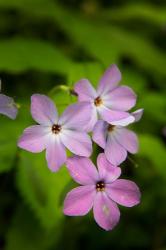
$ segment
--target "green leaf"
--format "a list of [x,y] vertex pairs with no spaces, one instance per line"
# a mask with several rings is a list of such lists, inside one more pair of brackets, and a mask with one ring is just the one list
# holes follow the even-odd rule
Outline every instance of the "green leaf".
[[20,205],[16,210],[11,226],[10,226],[6,236],[6,245],[5,250],[36,250],[41,249],[39,250],[44,250],[49,249],[50,246],[57,241],[61,230],[60,229],[60,224],[59,227],[51,231],[46,231],[42,228],[41,227],[38,222],[34,217],[33,213],[23,205]]
[[70,177],[66,169],[67,168],[62,167],[57,173],[53,173],[48,169],[44,153],[38,154],[38,155],[27,152],[21,151],[20,154],[19,166],[18,167],[17,184],[18,188],[23,198],[31,208],[34,212],[36,216],[40,221],[41,225],[48,229],[52,229],[55,226],[64,218],[62,208],[60,202],[60,197],[66,185],[70,179]]
[[7,8],[5,9],[12,8],[27,8],[37,5],[39,6],[41,4],[45,4],[49,2],[52,2],[52,0],[1,0],[0,3],[0,7],[3,8]]
[[[110,64],[110,62],[114,62],[118,63],[121,56],[126,56],[134,60],[140,68],[144,68],[149,71],[150,70],[155,76],[158,72],[163,75],[166,75],[165,67],[166,61],[165,57],[150,41],[146,40],[138,35],[124,30],[118,27],[111,25],[99,20],[87,19],[80,15],[78,16],[76,13],[68,12],[56,5],[56,14],[54,18],[58,20],[59,24],[72,39],[80,46],[81,46],[106,65]],[[68,24],[70,21],[70,27]]]
[[18,115],[16,119],[17,120],[12,120],[4,116],[0,116],[0,127],[1,131],[0,136],[0,173],[9,171],[14,165],[16,159],[17,147],[17,142],[21,132],[25,126],[26,122],[27,122],[29,117],[27,115],[27,110],[23,105],[19,111]]
[[166,178],[166,159],[165,154],[166,156],[166,151],[165,147],[161,141],[157,137],[150,135],[147,134],[143,135],[143,134],[139,136],[140,144],[140,150],[139,154],[141,157],[145,157],[145,159],[148,159],[149,163],[147,167],[152,169],[151,170],[151,171],[162,176],[164,178]]
[[75,83],[81,79],[87,79],[96,87],[98,84],[101,77],[103,73],[103,70],[104,68],[102,64],[97,62],[94,62],[90,63],[78,63],[71,67],[68,76],[69,85],[74,86]]
[[6,121],[0,117],[1,121],[0,128],[1,126],[0,141],[0,173],[3,172],[5,172],[11,169],[14,163],[14,162],[16,155],[17,150],[16,141],[16,135],[15,130],[14,121],[8,121],[6,118]]
[[[57,3],[49,2],[46,5],[43,1],[39,8],[32,8],[32,4],[21,6],[17,6],[16,8],[24,12],[32,18],[32,16],[37,18],[50,20],[60,27],[70,38],[74,44],[84,49],[94,57],[102,62],[106,67],[111,63],[119,63],[121,58],[122,57],[126,56],[135,62],[137,66],[151,72],[155,78],[157,74],[166,75],[165,67],[166,61],[164,54],[153,45],[151,41],[121,28],[111,25],[104,21],[93,19],[88,19],[87,16],[84,16],[75,12],[69,11],[61,7]],[[36,45],[37,52],[40,50],[42,56],[38,58],[38,62],[43,63],[42,69],[50,71],[59,71],[63,73],[68,69],[68,62],[61,64],[64,59],[58,54],[58,59],[54,47],[48,44],[47,50],[43,44],[39,48]],[[43,57],[42,52],[46,58],[47,66],[43,59]],[[35,59],[35,49],[32,53]],[[51,56],[50,50],[54,54]],[[38,69],[40,66],[34,65]],[[49,51],[48,52],[44,52],[44,49]],[[52,57],[57,58],[53,61]],[[48,61],[49,54],[50,56]]]
[[76,102],[76,97],[71,94],[71,88],[69,86],[65,85],[58,85],[54,87],[48,94],[53,101],[54,99],[56,106],[57,106],[59,115],[67,108],[67,106],[75,102]]
[[140,101],[141,106],[145,108],[145,113],[148,119],[150,119],[155,123],[163,123],[163,127],[166,123],[166,118],[165,114],[166,106],[166,101],[165,94],[153,92],[149,92],[143,96],[142,97]]
[[122,22],[128,20],[132,21],[134,19],[139,19],[151,22],[160,26],[165,25],[166,21],[166,11],[165,7],[157,7],[150,4],[142,3],[133,3],[135,4],[130,3],[132,4],[127,4],[121,7],[111,8],[113,9],[107,9],[107,10],[103,12],[103,19],[105,16],[108,20],[115,21],[120,21]]
[[142,93],[144,93],[144,96],[148,89],[148,84],[146,80],[143,75],[139,73],[135,70],[134,69],[124,68],[126,69],[122,69],[122,84],[130,86],[135,92],[138,96],[139,99],[139,94],[142,98]]
[[0,65],[0,71],[7,71],[17,73],[24,71],[33,69],[46,72],[67,74],[67,70],[70,66],[70,61],[54,46],[46,42],[40,40],[30,39],[25,39],[20,37],[16,37],[9,40],[0,40],[0,52],[1,56]]

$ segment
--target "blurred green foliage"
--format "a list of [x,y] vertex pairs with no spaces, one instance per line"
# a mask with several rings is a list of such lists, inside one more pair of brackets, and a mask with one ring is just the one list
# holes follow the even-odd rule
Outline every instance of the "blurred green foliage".
[[[3,92],[14,97],[19,106],[19,114],[15,122],[5,117],[0,117],[0,214],[0,249],[7,250],[43,250],[66,249],[70,250],[107,249],[143,249],[166,250],[166,146],[166,136],[163,131],[166,126],[166,58],[165,54],[166,44],[166,5],[164,1],[152,1],[144,0],[137,2],[128,0],[124,1],[90,0],[0,0],[0,74],[3,84]],[[44,154],[31,154],[17,148],[17,140],[23,129],[33,123],[30,113],[30,97],[32,93],[41,93],[48,94],[56,103],[61,113],[68,104],[77,100],[69,93],[74,83],[81,78],[89,78],[95,86],[104,70],[112,63],[117,63],[122,72],[123,78],[122,83],[128,85],[134,89],[138,95],[138,102],[137,107],[143,107],[145,111],[142,121],[131,127],[138,133],[140,141],[140,152],[136,155],[129,158],[122,168],[125,177],[135,180],[142,190],[142,202],[139,206],[132,209],[121,208],[122,214],[120,224],[111,232],[103,232],[94,222],[91,214],[82,218],[67,218],[62,214],[63,200],[65,195],[74,184],[64,167],[57,173],[52,173],[48,170]],[[95,154],[100,150],[96,147]]]

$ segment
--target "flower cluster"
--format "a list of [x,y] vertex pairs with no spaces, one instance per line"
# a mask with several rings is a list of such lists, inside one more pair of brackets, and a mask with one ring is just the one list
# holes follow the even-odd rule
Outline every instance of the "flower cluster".
[[[93,208],[94,217],[96,222],[105,230],[111,230],[119,222],[120,214],[117,204],[119,204],[127,207],[131,207],[138,204],[140,200],[140,191],[136,184],[131,181],[117,178],[121,175],[121,169],[117,166],[124,161],[127,157],[128,152],[135,154],[138,150],[138,140],[136,134],[125,127],[137,121],[141,118],[143,111],[142,109],[129,113],[130,109],[135,106],[136,100],[136,96],[132,89],[126,86],[118,86],[121,79],[121,74],[116,65],[112,65],[104,74],[99,83],[96,91],[87,79],[83,79],[75,84],[74,90],[78,97],[78,103],[71,105],[59,116],[55,105],[46,95],[34,94],[31,99],[31,113],[33,118],[38,124],[25,129],[18,142],[19,147],[34,153],[38,153],[46,149],[46,157],[49,169],[55,172],[65,163],[69,171],[74,180],[81,185],[67,194],[64,203],[64,214],[71,216],[82,216],[86,214]],[[97,160],[98,172],[97,169],[89,158],[92,154],[92,140],[97,144],[102,148],[104,152],[98,155]],[[75,155],[67,159],[66,148]],[[93,135],[91,139],[89,132]]]

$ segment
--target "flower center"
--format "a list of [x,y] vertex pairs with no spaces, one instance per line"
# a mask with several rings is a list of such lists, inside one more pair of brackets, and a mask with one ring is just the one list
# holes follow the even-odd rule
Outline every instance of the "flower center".
[[94,101],[95,106],[97,106],[97,107],[101,105],[102,105],[103,102],[101,98],[100,97],[99,95]]
[[61,126],[57,124],[54,124],[52,127],[52,133],[57,134],[61,131]]
[[112,132],[114,130],[115,126],[116,125],[111,125],[111,123],[108,127],[108,132]]
[[99,191],[104,191],[105,189],[105,183],[102,181],[100,181],[96,183],[96,190]]

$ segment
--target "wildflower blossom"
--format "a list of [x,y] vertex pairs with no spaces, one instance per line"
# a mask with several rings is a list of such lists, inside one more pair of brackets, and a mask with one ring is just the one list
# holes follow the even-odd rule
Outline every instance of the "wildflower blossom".
[[99,83],[97,90],[96,91],[87,79],[83,79],[76,83],[74,90],[78,94],[78,98],[80,102],[84,102],[84,101],[89,103],[89,113],[91,109],[91,118],[86,128],[89,132],[92,130],[98,119],[98,116],[103,120],[114,125],[127,125],[134,121],[134,117],[130,113],[126,112],[134,106],[136,102],[136,96],[132,89],[126,86],[118,86],[121,79],[121,74],[119,70],[116,65],[112,65],[111,67],[106,70]]
[[71,216],[81,216],[86,215],[93,207],[93,212],[95,220],[99,226],[106,230],[112,230],[116,225],[119,221],[120,217],[120,212],[117,204],[119,204],[127,207],[131,207],[137,205],[140,201],[140,193],[139,189],[135,183],[131,181],[123,179],[117,179],[121,174],[121,169],[110,164],[102,152],[97,159],[98,171],[92,162],[88,158],[75,156],[67,160],[67,166],[71,175],[75,181],[82,186],[75,188],[68,193],[65,199],[64,204],[64,214]]
[[[64,112],[61,117],[58,117],[57,109],[52,101],[45,95],[36,94],[31,97],[31,113],[33,118],[39,125],[32,126],[25,129],[22,136],[20,138],[18,144],[19,147],[34,153],[38,153],[46,149],[46,157],[48,164],[49,168],[53,171],[57,171],[61,165],[65,163],[66,159],[66,152],[65,148],[69,149],[73,153],[80,156],[84,156],[89,157],[91,153],[92,149],[92,143],[90,137],[82,129],[85,125],[89,118],[89,115],[87,113],[87,107],[86,103],[82,103],[70,105]],[[88,115],[85,116],[84,113]]]
[[[111,163],[116,166],[123,162],[126,158],[127,156],[127,152],[134,154],[138,151],[138,142],[137,135],[132,131],[128,129],[124,126],[117,126],[109,124],[105,121],[99,120],[96,124],[94,128],[92,137],[94,142],[104,149],[104,150],[106,157],[109,161]],[[141,117],[143,113],[143,109],[140,109],[135,112],[133,112],[133,116],[135,116],[135,121],[137,121],[142,118]]]

